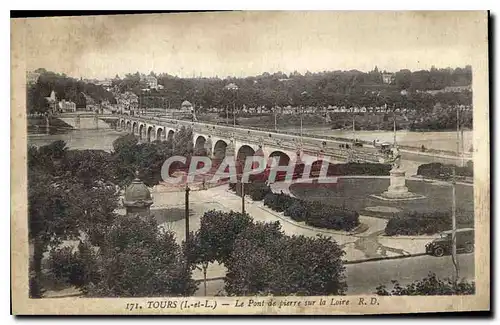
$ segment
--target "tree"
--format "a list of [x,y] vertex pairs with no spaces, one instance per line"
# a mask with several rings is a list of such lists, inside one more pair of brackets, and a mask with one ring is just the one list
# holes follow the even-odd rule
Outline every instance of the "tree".
[[[203,273],[204,283],[204,294],[207,295],[207,289],[206,285],[207,279],[207,271],[209,264],[215,261],[216,259],[215,251],[211,249],[210,242],[205,241],[207,236],[203,237],[201,232],[197,231],[196,233],[191,232],[189,237],[189,241],[188,245],[184,242],[183,248],[184,254],[192,268],[201,269]],[[197,266],[201,264],[201,268]]]
[[35,298],[40,298],[43,293],[41,286],[42,272],[42,263],[43,255],[49,247],[56,247],[65,239],[73,239],[77,238],[79,234],[76,226],[78,223],[75,217],[69,213],[71,200],[64,187],[61,186],[54,177],[39,170],[28,170],[28,216],[29,238],[33,248],[32,265],[33,273],[30,297]]
[[112,164],[112,158],[111,154],[102,150],[70,150],[65,154],[61,164],[61,171],[65,172],[67,176],[75,179],[88,189],[103,183],[111,184],[114,179]]
[[226,263],[230,256],[233,250],[234,242],[239,234],[252,223],[252,219],[246,214],[242,214],[234,211],[226,212],[211,210],[206,212],[205,212],[200,222],[199,237],[203,250],[208,250],[212,252],[210,256],[202,254],[205,251],[198,252],[197,256],[207,256],[211,258],[206,261],[210,262],[216,260],[220,263]]
[[86,288],[90,296],[105,297],[149,297],[172,296],[185,296],[192,295],[196,289],[196,285],[191,276],[191,270],[186,267],[186,260],[182,253],[181,248],[175,241],[174,234],[159,227],[152,217],[144,219],[140,217],[128,217],[118,219],[107,235],[105,245],[100,248],[97,265],[100,275],[98,282],[89,284]]
[[407,296],[430,295],[473,295],[475,292],[475,282],[469,282],[462,280],[456,283],[449,279],[440,279],[433,273],[429,273],[428,276],[421,280],[418,280],[404,287],[400,285],[398,281],[392,281],[393,285],[393,289],[389,292],[384,284],[376,288],[375,294],[386,296],[396,295],[397,296]]
[[256,223],[246,229],[237,238],[230,258],[226,265],[228,269],[225,282],[225,289],[229,295],[327,295],[339,295],[344,294],[347,287],[345,282],[344,269],[341,259],[344,253],[335,242],[323,237],[311,238],[300,236],[294,236],[290,237],[283,234],[279,223],[269,224]]
[[[102,237],[116,216],[114,211],[117,207],[117,193],[114,185],[106,183],[104,174],[97,172],[99,166],[77,170],[86,164],[93,164],[84,160],[89,158],[86,154],[80,155],[72,151],[67,151],[65,142],[57,141],[49,145],[38,148],[31,147],[28,151],[28,206],[29,240],[33,248],[32,265],[32,297],[40,297],[42,293],[40,286],[42,274],[42,264],[43,254],[50,248],[57,248],[64,240],[77,239],[83,233],[88,236],[93,244],[98,245],[102,242]],[[90,170],[93,174],[89,177]]]

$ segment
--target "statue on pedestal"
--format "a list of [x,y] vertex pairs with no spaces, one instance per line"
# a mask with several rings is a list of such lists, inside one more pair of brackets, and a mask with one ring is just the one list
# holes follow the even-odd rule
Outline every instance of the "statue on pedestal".
[[379,195],[374,195],[375,197],[387,200],[402,200],[417,199],[424,198],[424,195],[417,194],[410,192],[406,184],[405,171],[400,168],[401,162],[401,155],[399,150],[397,146],[394,146],[390,153],[390,158],[385,160],[386,163],[390,163],[392,165],[392,169],[390,171],[390,185],[387,190],[383,193]]

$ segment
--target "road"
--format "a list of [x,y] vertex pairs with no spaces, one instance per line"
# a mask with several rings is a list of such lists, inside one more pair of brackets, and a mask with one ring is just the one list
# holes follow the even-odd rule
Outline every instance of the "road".
[[[348,289],[347,295],[354,295],[373,294],[377,286],[384,284],[388,289],[392,289],[391,280],[398,280],[402,286],[414,281],[422,279],[427,276],[429,272],[434,272],[439,278],[443,279],[452,276],[453,268],[450,256],[439,257],[425,256],[398,259],[377,261],[346,265],[346,270]],[[460,277],[469,280],[474,280],[474,254],[459,254],[458,259],[460,270]],[[223,289],[224,285],[224,280],[207,281],[207,296],[213,296]],[[199,289],[196,293],[197,296],[203,296],[203,283],[200,283]]]

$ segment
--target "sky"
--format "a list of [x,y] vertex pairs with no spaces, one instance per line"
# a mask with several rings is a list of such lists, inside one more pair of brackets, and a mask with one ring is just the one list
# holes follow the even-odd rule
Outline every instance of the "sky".
[[198,76],[209,77],[244,76],[281,71],[287,73],[294,72],[356,69],[370,72],[376,65],[379,70],[396,71],[403,69],[418,70],[431,68],[462,67],[472,63],[478,42],[487,41],[486,35],[482,36],[486,14],[479,12],[332,12],[325,11],[296,12],[234,12],[154,14],[76,17],[59,17],[23,19],[10,26],[21,34],[25,42],[26,70],[41,68],[75,77],[103,79],[138,71],[144,73],[167,73],[184,77]]

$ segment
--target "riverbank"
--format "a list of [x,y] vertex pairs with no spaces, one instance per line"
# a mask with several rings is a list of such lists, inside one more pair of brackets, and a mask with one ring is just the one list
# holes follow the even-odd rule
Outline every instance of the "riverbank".
[[53,134],[56,132],[61,131],[74,130],[73,126],[72,126],[60,119],[55,117],[49,117],[47,126],[47,118],[43,116],[35,117],[27,117],[27,123],[28,133],[32,132],[37,133],[45,133],[48,125],[49,133]]

